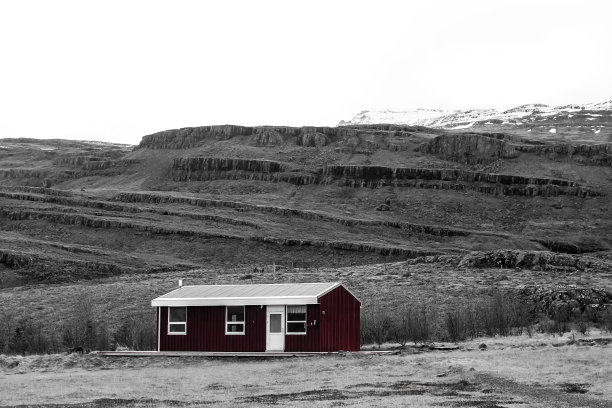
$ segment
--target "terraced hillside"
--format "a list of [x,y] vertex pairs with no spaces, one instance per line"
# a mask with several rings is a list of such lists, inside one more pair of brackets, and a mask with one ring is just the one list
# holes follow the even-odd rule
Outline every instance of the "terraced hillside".
[[[465,277],[461,285],[485,292],[500,281],[476,285],[477,276],[500,268],[525,279],[524,285],[558,291],[569,285],[582,290],[612,291],[608,278],[612,263],[612,145],[608,143],[572,144],[530,140],[525,136],[496,133],[448,133],[423,127],[366,125],[338,127],[271,127],[212,126],[165,131],[144,137],[139,146],[25,139],[0,139],[0,298],[28,300],[33,286],[51,294],[66,286],[105,285],[116,280],[149,281],[155,277],[201,276],[200,281],[242,279],[245,271],[266,269],[265,281],[305,280],[305,271],[316,271],[318,280],[337,278],[334,268],[360,266],[351,281],[367,303],[388,290],[419,297],[411,283],[410,270],[435,271],[442,280],[446,267]],[[401,262],[408,271],[368,285],[369,277]],[[507,261],[508,257],[495,255],[518,250],[520,260],[538,258],[537,262]],[[244,272],[224,278],[222,271],[237,268]],[[515,281],[509,290],[522,291],[521,283]],[[170,288],[161,285],[153,291],[162,292]],[[50,325],[60,317],[46,316]]]

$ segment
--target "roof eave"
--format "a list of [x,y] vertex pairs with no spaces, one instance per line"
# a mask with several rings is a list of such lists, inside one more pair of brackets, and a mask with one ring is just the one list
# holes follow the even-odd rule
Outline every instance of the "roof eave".
[[151,301],[151,307],[157,307],[180,306],[237,306],[268,305],[295,305],[318,304],[318,296],[288,296],[286,297],[263,297],[241,298],[156,298]]

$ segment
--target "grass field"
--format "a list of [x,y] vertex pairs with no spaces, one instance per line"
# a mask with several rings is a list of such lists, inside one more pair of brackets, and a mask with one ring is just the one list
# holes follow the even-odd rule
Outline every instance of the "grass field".
[[[16,357],[0,357],[0,406],[138,407],[203,406],[403,406],[426,407],[612,407],[612,349],[609,336],[593,332],[589,338],[600,338],[593,343],[574,333],[574,344],[569,345],[572,334],[561,338],[542,335],[496,339],[479,339],[461,345],[459,350],[448,352],[431,352],[409,347],[397,355],[334,355],[280,359],[196,358],[143,357],[131,358],[67,355]],[[483,352],[477,347],[483,342],[489,346]]]

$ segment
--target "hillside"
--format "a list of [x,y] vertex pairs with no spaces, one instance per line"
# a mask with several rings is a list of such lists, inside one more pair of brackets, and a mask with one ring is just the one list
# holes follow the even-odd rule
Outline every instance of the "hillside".
[[[528,297],[546,313],[557,293],[574,292],[562,302],[581,298],[579,308],[610,303],[612,260],[612,144],[544,139],[525,131],[502,132],[450,131],[420,126],[394,125],[349,125],[338,127],[247,127],[226,125],[168,130],[143,137],[139,146],[103,144],[57,140],[0,139],[0,230],[0,314],[14,308],[51,326],[62,321],[57,311],[73,307],[74,297],[58,302],[63,293],[90,293],[105,311],[102,318],[113,326],[138,308],[151,318],[147,303],[153,295],[169,290],[177,277],[189,277],[191,283],[244,281],[250,279],[265,282],[341,279],[350,283],[365,302],[430,299],[443,306],[446,298],[467,299],[499,289]],[[34,295],[43,309],[27,311]],[[125,287],[139,289],[126,294]]]

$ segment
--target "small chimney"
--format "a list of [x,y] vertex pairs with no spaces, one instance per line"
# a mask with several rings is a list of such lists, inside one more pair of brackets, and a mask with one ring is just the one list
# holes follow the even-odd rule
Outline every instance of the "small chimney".
[[182,284],[183,280],[181,279],[179,279],[178,284],[179,287],[182,287]]

